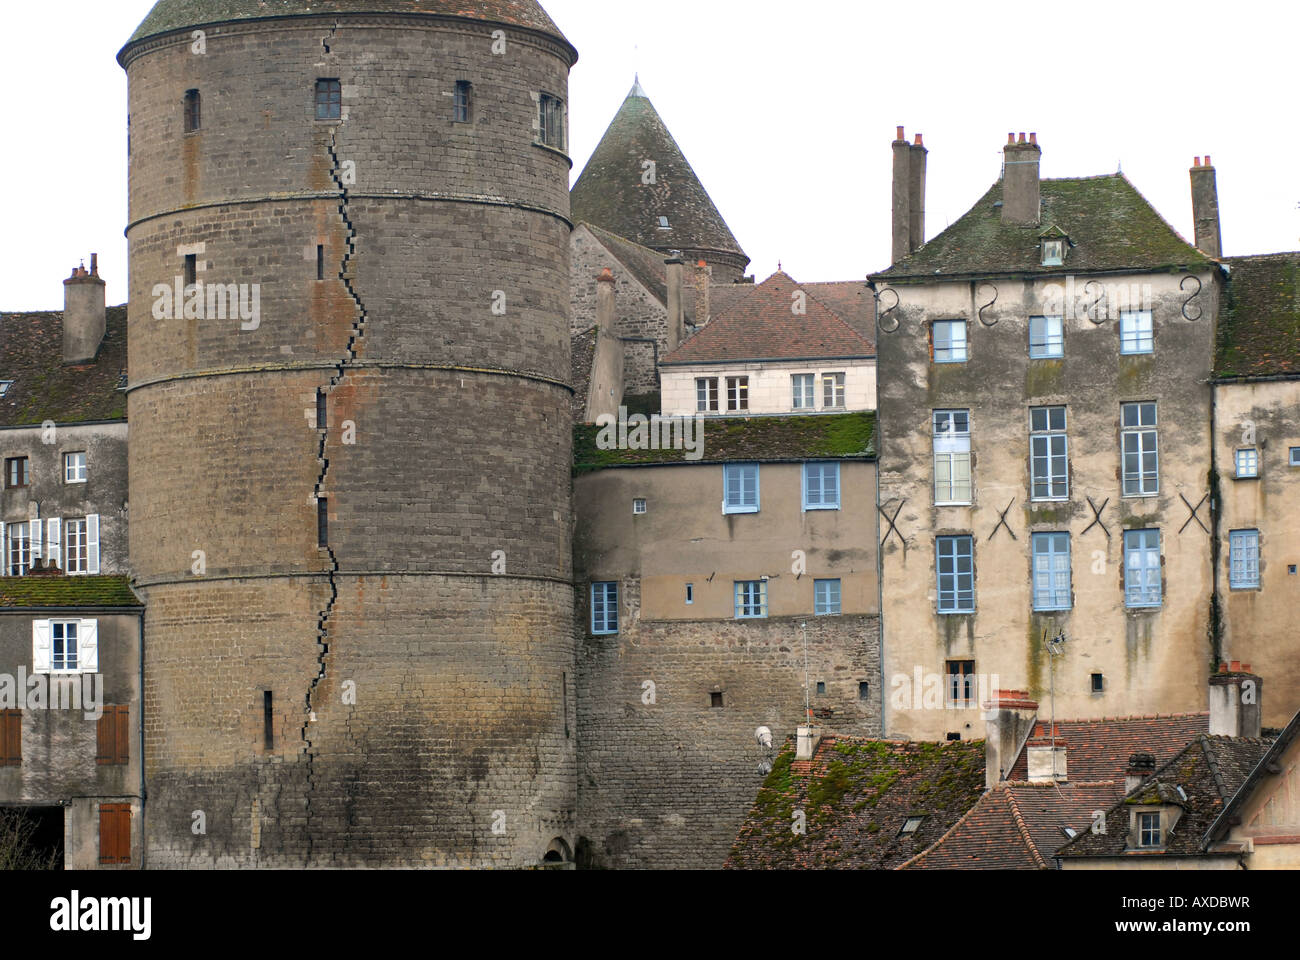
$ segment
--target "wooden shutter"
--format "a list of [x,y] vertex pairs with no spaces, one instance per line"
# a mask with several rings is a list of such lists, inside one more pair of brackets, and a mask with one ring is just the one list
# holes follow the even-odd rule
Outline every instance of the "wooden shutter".
[[100,804],[100,854],[99,863],[104,864],[130,864],[131,839],[130,835],[131,809],[129,804]]
[[33,673],[49,673],[52,667],[51,621],[47,620],[34,620],[33,625]]
[[9,766],[21,766],[21,737],[22,715],[21,710],[11,709],[0,711],[0,765]]
[[116,764],[129,764],[130,743],[129,705],[119,705],[116,710],[115,735]]
[[130,730],[129,723],[129,706],[124,705],[105,706],[97,727],[97,752],[96,763],[102,765],[119,765],[129,763]]
[[80,673],[95,673],[99,672],[98,656],[97,619],[84,619],[79,621],[78,640],[78,657],[77,668]]
[[61,520],[56,518],[52,518],[47,521],[47,549],[48,559],[47,566],[53,565],[62,568],[63,564],[61,553]]
[[99,515],[88,515],[86,519],[87,551],[87,573],[91,575],[98,575],[100,571],[100,520]]

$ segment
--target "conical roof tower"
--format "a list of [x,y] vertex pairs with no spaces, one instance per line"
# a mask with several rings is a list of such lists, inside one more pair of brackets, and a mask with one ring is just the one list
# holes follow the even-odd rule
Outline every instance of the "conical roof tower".
[[570,194],[574,222],[585,221],[659,252],[679,251],[690,262],[703,259],[713,267],[715,282],[739,280],[750,262],[637,79],[633,87]]

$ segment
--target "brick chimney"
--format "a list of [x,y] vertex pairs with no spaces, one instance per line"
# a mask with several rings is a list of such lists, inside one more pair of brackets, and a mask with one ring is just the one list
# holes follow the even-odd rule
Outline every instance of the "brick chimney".
[[704,327],[711,319],[711,297],[712,269],[703,259],[697,262],[695,274],[696,301],[695,314],[695,323],[697,327]]
[[605,268],[597,279],[596,319],[600,331],[610,335],[614,332],[615,316],[615,287],[616,281],[609,268]]
[[898,263],[911,252],[912,222],[911,208],[912,188],[912,151],[906,139],[904,126],[898,126],[896,140],[892,143],[893,159],[892,209],[892,263]]
[[1066,744],[1060,733],[1058,724],[1053,739],[1053,732],[1046,724],[1038,723],[1026,746],[1028,780],[1035,783],[1067,782]]
[[684,324],[685,320],[683,296],[684,274],[684,263],[677,251],[673,251],[671,257],[665,261],[667,284],[667,332],[665,353],[675,350],[684,337]]
[[98,275],[97,254],[92,253],[90,272],[82,266],[75,267],[70,277],[64,281],[65,291],[65,305],[63,317],[63,358],[65,363],[84,363],[94,359],[105,334],[106,322],[106,284]]
[[1251,672],[1251,665],[1233,661],[1220,665],[1218,672],[1209,678],[1210,717],[1209,730],[1210,735],[1251,738],[1260,738],[1262,722],[1262,679]]
[[1130,758],[1126,772],[1125,785],[1125,795],[1129,794],[1136,789],[1147,779],[1154,774],[1156,767],[1155,755],[1148,753],[1134,753]]
[[986,729],[986,787],[991,789],[1005,778],[1034,725],[1038,709],[1038,703],[1030,699],[1025,691],[999,690],[991,700],[983,704]]
[[916,252],[925,242],[925,198],[928,149],[923,145],[923,134],[917,133],[913,144],[910,148],[909,202],[910,223],[909,228],[909,252]]
[[1217,259],[1222,257],[1220,218],[1217,191],[1217,176],[1209,156],[1195,158],[1190,171],[1196,247],[1208,256]]
[[1008,133],[1008,142],[1004,149],[1003,193],[1002,222],[1009,225],[1034,226],[1041,222],[1040,171],[1041,150],[1036,142],[1036,133],[1031,133],[1027,141],[1025,133],[1021,132],[1017,141],[1015,134]]

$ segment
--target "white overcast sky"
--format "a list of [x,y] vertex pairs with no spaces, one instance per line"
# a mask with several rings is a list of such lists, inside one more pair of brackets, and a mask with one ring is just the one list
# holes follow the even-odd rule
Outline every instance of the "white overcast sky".
[[[1300,249],[1300,126],[1294,106],[1300,3],[1251,1],[1162,3],[1134,0],[875,3],[853,0],[546,0],[543,5],[582,54],[571,80],[571,143],[577,176],[631,86],[634,70],[763,279],[783,263],[798,281],[859,279],[888,265],[891,144],[897,123],[923,133],[929,150],[927,236],[932,237],[967,210],[997,176],[1007,131],[1037,131],[1046,178],[1124,172],[1182,235],[1192,235],[1188,170],[1195,155],[1211,154],[1218,172],[1225,255]],[[114,55],[152,6],[152,0],[62,0],[56,3],[5,3],[0,53],[7,85],[5,135],[0,155],[5,217],[0,242],[0,310],[60,309],[63,276],[97,250],[112,304],[126,296],[126,83]]]

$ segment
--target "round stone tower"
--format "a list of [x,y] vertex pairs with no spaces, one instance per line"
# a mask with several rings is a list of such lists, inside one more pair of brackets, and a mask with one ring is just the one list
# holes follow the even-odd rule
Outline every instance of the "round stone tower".
[[525,866],[567,855],[576,841],[568,325],[569,162],[565,150],[567,79],[577,53],[534,0],[161,0],[118,56],[130,80],[130,478],[132,567],[146,601],[144,694],[147,866]]

